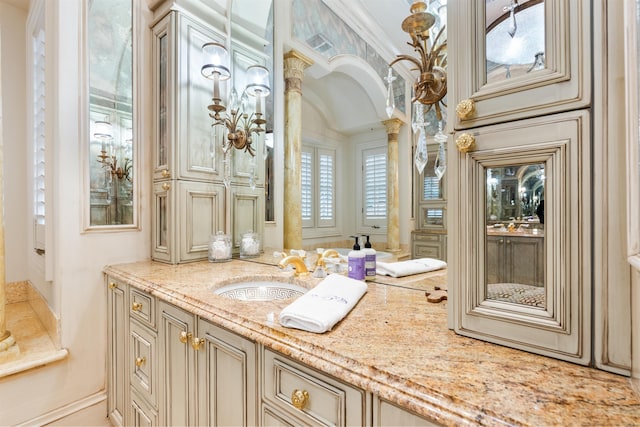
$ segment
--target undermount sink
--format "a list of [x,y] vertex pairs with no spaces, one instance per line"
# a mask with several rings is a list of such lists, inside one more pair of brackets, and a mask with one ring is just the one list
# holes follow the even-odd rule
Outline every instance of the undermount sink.
[[248,281],[230,284],[217,289],[213,293],[231,299],[250,301],[270,301],[287,299],[301,296],[309,290],[299,285],[273,281],[265,280],[263,281]]

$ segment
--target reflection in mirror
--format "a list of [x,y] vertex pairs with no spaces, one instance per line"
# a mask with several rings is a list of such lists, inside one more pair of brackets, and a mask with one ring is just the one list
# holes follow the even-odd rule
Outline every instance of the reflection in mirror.
[[545,7],[544,0],[486,0],[486,63],[487,83],[490,83],[528,74],[545,68]]
[[133,128],[132,27],[132,0],[90,0],[88,9],[89,77],[89,138],[90,226],[130,225],[134,223],[134,211],[133,207],[134,193],[133,181],[134,177],[133,164],[134,149]]
[[534,164],[514,165],[486,169],[486,248],[485,252],[486,292],[487,299],[536,307],[545,308],[545,248],[544,215],[545,179],[545,163]]

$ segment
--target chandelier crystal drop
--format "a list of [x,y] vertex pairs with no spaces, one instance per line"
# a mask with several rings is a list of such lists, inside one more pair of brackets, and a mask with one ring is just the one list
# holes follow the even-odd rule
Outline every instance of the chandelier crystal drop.
[[442,121],[440,121],[438,125],[438,130],[434,137],[435,142],[439,144],[437,157],[436,158],[434,170],[436,176],[440,181],[443,176],[446,170],[446,148],[447,136],[443,133],[442,128]]

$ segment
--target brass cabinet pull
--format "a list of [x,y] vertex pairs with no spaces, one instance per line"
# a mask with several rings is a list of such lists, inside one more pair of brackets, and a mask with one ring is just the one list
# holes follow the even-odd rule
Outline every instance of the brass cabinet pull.
[[135,311],[140,311],[142,308],[143,304],[139,302],[133,302],[132,306],[132,310]]
[[205,340],[203,338],[199,338],[195,337],[197,338],[193,338],[191,343],[192,347],[195,351],[198,351],[202,346]]
[[168,183],[164,183],[162,184],[162,188],[164,191],[168,191],[171,187],[172,186]]
[[140,367],[146,362],[146,358],[144,357],[137,357],[135,361],[135,365],[138,367]]
[[108,286],[110,290],[111,289],[114,289],[118,287],[118,284],[115,282],[110,282]]
[[168,178],[172,175],[171,174],[168,169],[163,169],[161,173],[161,176],[164,178]]
[[291,402],[294,407],[301,410],[305,407],[309,400],[309,393],[305,390],[301,390],[295,389],[291,396]]
[[470,118],[475,112],[475,102],[471,99],[465,99],[460,102],[456,107],[456,111],[458,118],[462,120]]
[[470,151],[474,148],[475,142],[475,138],[471,134],[467,133],[461,133],[456,140],[456,145],[460,153],[465,153]]
[[186,344],[191,337],[192,337],[192,333],[190,332],[182,331],[180,334],[179,339],[181,343]]

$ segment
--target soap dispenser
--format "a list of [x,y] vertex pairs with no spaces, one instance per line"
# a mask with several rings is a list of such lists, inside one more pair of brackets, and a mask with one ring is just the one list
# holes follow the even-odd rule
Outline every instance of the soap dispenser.
[[355,243],[353,247],[353,250],[348,253],[348,277],[358,280],[365,280],[365,254],[360,249],[358,240],[358,236],[350,236],[355,239]]
[[363,235],[363,237],[366,237],[366,243],[365,241],[363,252],[365,256],[365,280],[369,281],[375,279],[376,275],[376,251],[372,247],[369,235]]

